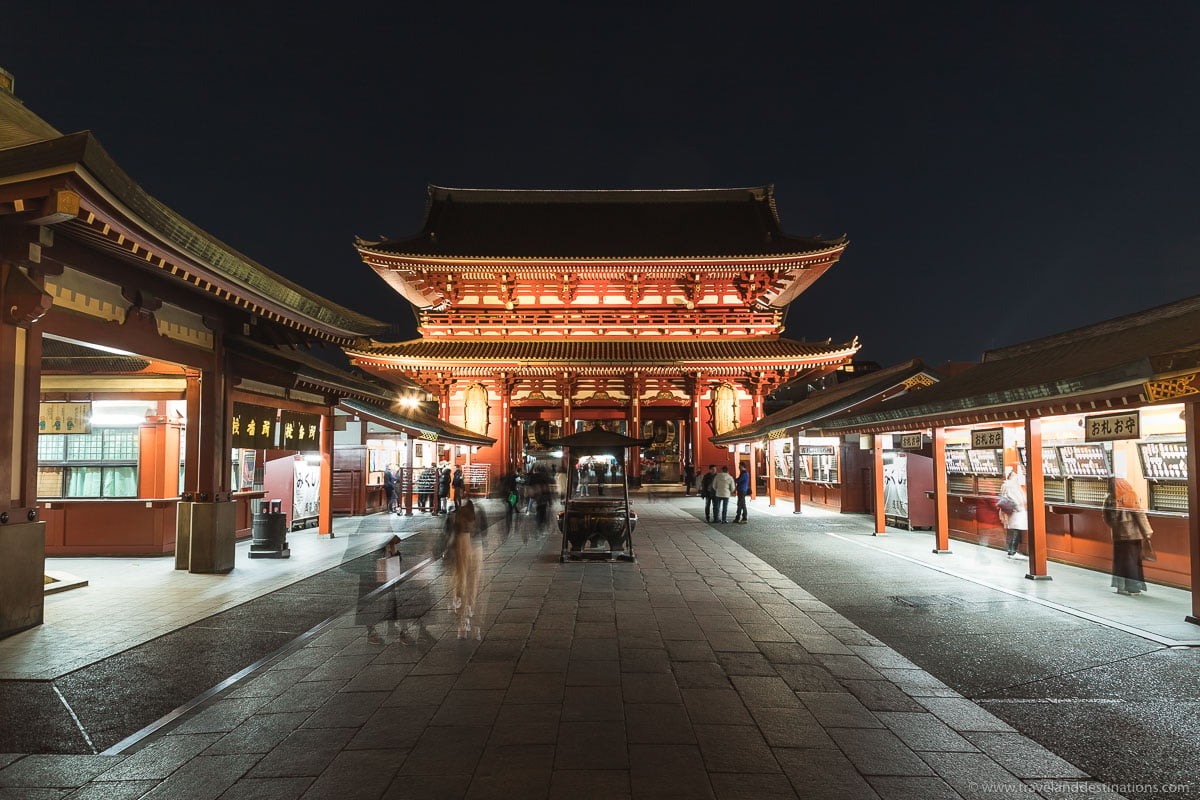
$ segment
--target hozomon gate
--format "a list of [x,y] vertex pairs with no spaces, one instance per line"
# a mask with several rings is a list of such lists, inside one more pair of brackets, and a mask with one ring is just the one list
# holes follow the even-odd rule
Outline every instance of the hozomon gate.
[[655,440],[630,465],[633,478],[676,481],[684,464],[732,463],[731,455],[707,439],[762,416],[764,398],[785,382],[827,374],[848,362],[860,346],[855,342],[801,342],[781,336],[786,307],[840,258],[847,239],[797,238],[782,232],[771,187],[696,190],[568,191],[453,189],[430,186],[423,228],[412,237],[355,243],[364,261],[417,310],[419,339],[346,348],[355,364],[385,377],[402,375],[421,385],[437,400],[442,418],[498,440],[469,458],[499,472],[539,461],[556,466],[562,455],[543,447],[542,440],[602,423],[611,429]]

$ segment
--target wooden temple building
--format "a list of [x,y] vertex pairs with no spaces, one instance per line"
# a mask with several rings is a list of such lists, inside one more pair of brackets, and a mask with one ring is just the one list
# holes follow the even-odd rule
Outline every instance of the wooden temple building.
[[[330,302],[233,249],[150,196],[107,152],[89,131],[63,135],[14,97],[10,75],[0,91],[0,637],[43,622],[45,555],[175,556],[177,569],[216,574],[234,568],[234,540],[250,536],[250,511],[264,495],[264,473],[277,461],[288,469],[307,462],[317,490],[306,504],[317,533],[332,534],[333,488],[339,475],[370,472],[347,457],[336,471],[333,454],[337,419],[371,419],[400,438],[475,445],[494,441],[405,411],[397,388],[350,374],[306,353],[311,346],[343,347],[385,331],[387,325]],[[368,424],[359,421],[357,444],[366,444]]]
[[787,306],[840,259],[848,240],[795,237],[782,231],[772,187],[698,190],[550,191],[455,189],[430,186],[424,225],[408,238],[355,242],[362,259],[416,310],[419,339],[346,347],[355,365],[389,379],[400,375],[421,385],[437,403],[441,418],[497,440],[494,446],[463,454],[478,468],[496,473],[543,463],[549,470],[567,467],[545,440],[600,424],[610,429],[655,440],[629,466],[632,479],[677,482],[684,464],[734,463],[733,454],[708,439],[762,417],[765,397],[786,382],[819,377],[847,364],[859,348],[858,342],[798,341],[782,336]]

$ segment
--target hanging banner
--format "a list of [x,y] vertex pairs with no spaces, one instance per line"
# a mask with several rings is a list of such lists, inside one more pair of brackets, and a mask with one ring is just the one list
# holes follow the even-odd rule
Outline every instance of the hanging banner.
[[292,517],[293,525],[297,520],[317,517],[319,510],[320,480],[320,464],[311,464],[305,461],[295,461],[294,466],[294,477],[295,485],[293,497],[293,512]]
[[907,453],[895,453],[890,461],[885,461],[883,469],[885,516],[907,520],[909,515],[908,504]]
[[301,451],[319,451],[320,415],[281,410],[280,415],[281,441],[281,449]]
[[52,434],[86,434],[90,432],[91,402],[44,402],[39,404],[39,433]]
[[232,446],[236,448],[263,449],[275,448],[275,425],[277,409],[236,402],[233,405],[233,416],[231,424],[233,440]]

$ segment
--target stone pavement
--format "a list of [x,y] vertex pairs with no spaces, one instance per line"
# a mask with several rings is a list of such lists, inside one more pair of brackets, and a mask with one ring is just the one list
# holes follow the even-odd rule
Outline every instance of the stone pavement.
[[756,556],[670,502],[643,504],[636,542],[638,563],[558,563],[558,539],[491,538],[484,566],[485,598],[481,640],[458,638],[446,608],[440,562],[419,571],[396,590],[402,618],[422,613],[419,620],[379,626],[383,641],[369,639],[365,627],[379,607],[349,613],[125,753],[94,756],[0,755],[0,798],[457,798],[762,798],[785,797],[905,798],[1118,796],[955,692],[837,613]]
[[249,558],[250,539],[236,544],[235,569],[227,574],[191,574],[174,568],[174,557],[47,558],[47,570],[85,577],[87,587],[46,596],[45,624],[0,640],[0,680],[45,680],[55,678],[293,583],[378,548],[379,522],[384,520],[401,535],[421,519],[376,515],[379,519],[356,517],[335,520],[335,538],[321,537],[313,530],[288,533],[292,556],[286,560]]

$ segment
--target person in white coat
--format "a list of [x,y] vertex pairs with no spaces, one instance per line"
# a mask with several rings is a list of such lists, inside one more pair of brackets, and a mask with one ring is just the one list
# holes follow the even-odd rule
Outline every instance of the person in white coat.
[[1023,534],[1028,528],[1027,497],[1025,490],[1021,483],[1019,472],[1012,470],[1002,485],[997,504],[1000,520],[1006,532],[1007,556],[1014,559],[1021,557],[1018,551],[1022,542]]
[[718,511],[720,523],[727,523],[727,512],[729,500],[734,493],[736,485],[734,477],[729,474],[728,466],[722,466],[720,471],[713,480],[714,505],[713,512],[713,522],[718,522]]

